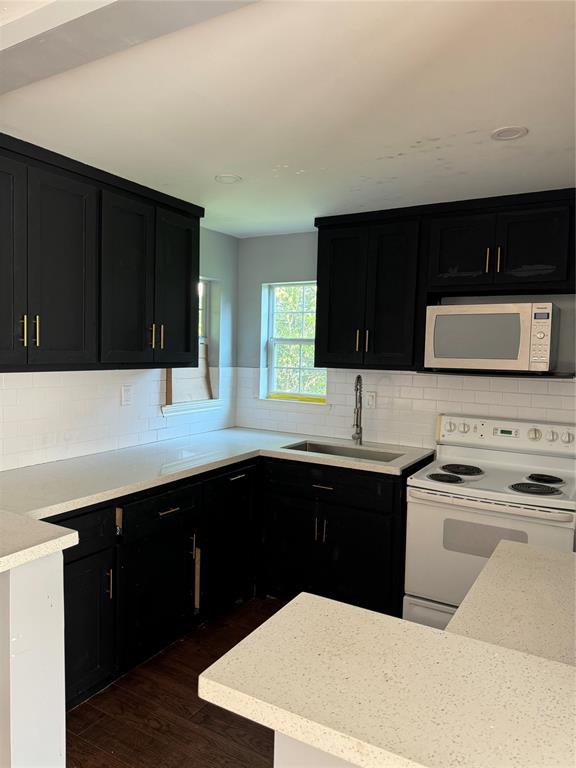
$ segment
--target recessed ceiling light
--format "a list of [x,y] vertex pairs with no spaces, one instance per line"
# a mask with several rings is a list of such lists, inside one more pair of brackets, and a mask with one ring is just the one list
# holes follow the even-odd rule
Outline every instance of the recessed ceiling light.
[[243,181],[243,179],[241,176],[233,174],[219,174],[214,177],[215,181],[222,184],[234,184]]
[[491,139],[498,141],[504,141],[515,140],[524,137],[529,133],[529,128],[522,126],[507,126],[494,130],[491,134]]

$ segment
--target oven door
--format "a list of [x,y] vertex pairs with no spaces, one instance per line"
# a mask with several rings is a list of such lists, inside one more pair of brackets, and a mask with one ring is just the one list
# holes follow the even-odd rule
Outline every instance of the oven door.
[[406,594],[458,607],[500,540],[505,539],[571,552],[574,545],[574,515],[568,512],[555,511],[547,512],[533,508],[469,499],[409,487],[408,496],[405,588]]
[[425,368],[507,370],[528,371],[530,367],[530,344],[532,313],[532,305],[528,303],[519,304],[434,306],[427,308],[425,351]]

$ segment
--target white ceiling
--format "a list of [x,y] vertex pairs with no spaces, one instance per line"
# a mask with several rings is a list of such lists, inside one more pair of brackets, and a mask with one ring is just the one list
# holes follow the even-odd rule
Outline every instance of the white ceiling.
[[[0,97],[0,129],[9,133],[206,207],[206,227],[241,236],[312,230],[315,216],[570,186],[574,185],[574,4],[570,1],[506,2],[383,0],[379,2],[265,0],[31,84]],[[493,142],[489,131],[510,124],[529,126],[529,136],[515,142]],[[239,174],[245,181],[234,185],[217,184],[215,174]]]

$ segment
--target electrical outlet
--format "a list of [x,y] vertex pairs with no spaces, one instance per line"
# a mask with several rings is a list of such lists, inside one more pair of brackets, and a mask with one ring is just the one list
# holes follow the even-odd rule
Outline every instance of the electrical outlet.
[[122,384],[121,387],[121,406],[129,406],[133,404],[133,384]]
[[376,391],[368,391],[365,393],[366,403],[366,409],[376,409]]

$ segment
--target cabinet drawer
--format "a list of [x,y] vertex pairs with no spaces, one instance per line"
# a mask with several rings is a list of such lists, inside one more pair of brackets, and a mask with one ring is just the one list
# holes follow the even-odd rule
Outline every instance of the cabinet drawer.
[[79,543],[73,547],[64,550],[64,562],[68,563],[108,547],[116,545],[116,523],[115,508],[108,507],[100,510],[93,511],[64,520],[60,524],[68,528],[78,531],[79,537]]
[[236,494],[243,494],[249,492],[251,485],[254,466],[242,466],[223,475],[220,475],[204,482],[204,500],[206,504],[215,504],[221,502],[227,502],[235,497]]
[[394,511],[400,478],[389,476],[372,474],[338,467],[299,462],[267,461],[265,467],[264,475],[266,488],[280,495],[284,493],[294,497],[309,498],[384,512]]
[[169,492],[155,495],[136,501],[130,502],[122,506],[122,528],[123,540],[127,542],[134,541],[142,537],[151,535],[169,527],[184,514],[198,507],[200,498],[200,485],[191,485]]

